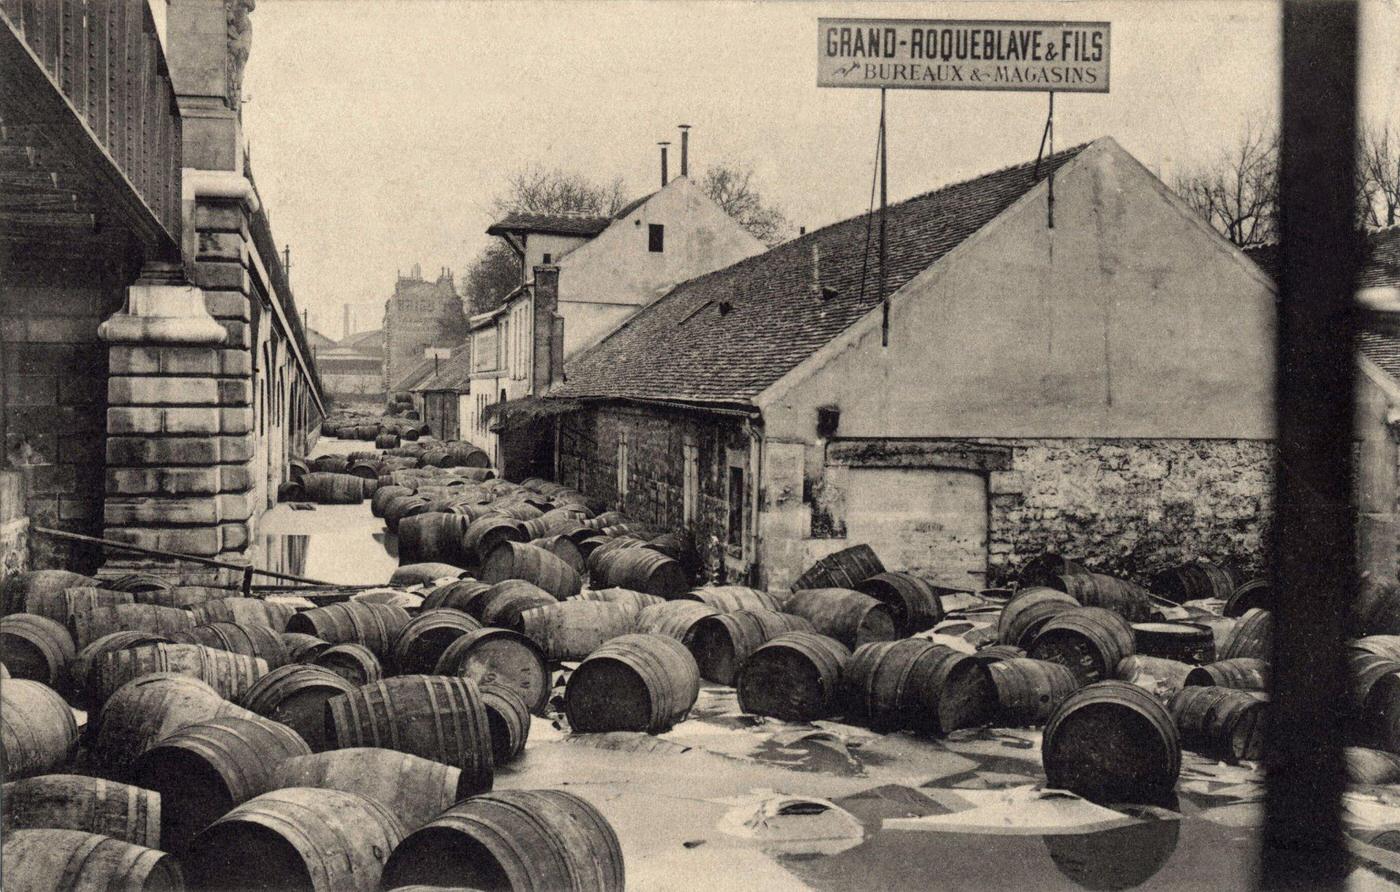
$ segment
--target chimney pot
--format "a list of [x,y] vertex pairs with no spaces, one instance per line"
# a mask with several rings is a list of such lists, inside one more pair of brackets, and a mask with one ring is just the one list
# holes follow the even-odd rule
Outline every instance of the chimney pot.
[[657,143],[660,147],[661,173],[661,184],[663,188],[667,185],[669,179],[668,172],[668,146],[671,144],[667,141],[662,141]]
[[681,176],[688,176],[689,171],[688,160],[688,138],[691,125],[685,124],[678,125],[681,132],[681,153],[680,170]]

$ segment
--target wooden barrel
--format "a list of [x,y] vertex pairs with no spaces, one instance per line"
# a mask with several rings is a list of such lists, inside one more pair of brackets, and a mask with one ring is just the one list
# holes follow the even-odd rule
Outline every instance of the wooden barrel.
[[1353,640],[1347,644],[1348,653],[1367,653],[1394,661],[1400,661],[1400,635],[1372,635]]
[[48,595],[54,595],[66,589],[80,587],[97,587],[99,583],[97,579],[64,570],[51,569],[20,572],[5,577],[0,587],[0,603],[4,614],[24,612],[31,597],[41,599]]
[[481,562],[480,573],[482,581],[494,584],[510,579],[521,579],[532,583],[561,601],[576,596],[582,587],[577,573],[563,560],[550,551],[529,544],[506,540],[497,543]]
[[319,653],[311,660],[311,664],[325,669],[341,677],[357,687],[381,680],[385,675],[382,664],[374,652],[363,645],[355,643],[332,645]]
[[1344,758],[1348,779],[1352,784],[1377,785],[1388,785],[1400,783],[1400,755],[1385,751],[1360,747],[1350,746],[1344,749]]
[[416,495],[390,497],[384,504],[383,515],[387,530],[396,534],[402,521],[410,517],[429,512],[431,504],[426,498]]
[[1059,705],[1079,687],[1079,681],[1067,667],[1056,663],[1032,659],[1017,658],[995,662],[988,666],[995,689],[998,707],[996,723],[1010,727],[1021,727],[1044,724]]
[[387,431],[378,434],[375,439],[375,447],[381,449],[389,449],[398,447],[400,440],[400,436],[396,433]]
[[537,607],[554,605],[558,603],[554,597],[531,583],[521,580],[505,580],[493,585],[491,591],[469,603],[470,610],[484,625],[520,631],[521,617],[525,611]]
[[57,689],[66,685],[69,675],[69,667],[76,655],[73,639],[67,629],[58,622],[48,617],[25,613],[0,617],[0,652],[4,657],[8,669],[14,678],[35,680]]
[[998,621],[998,638],[1000,642],[1024,648],[1028,646],[1042,627],[1051,617],[1080,605],[1072,596],[1057,589],[1044,586],[1035,586],[1021,590],[1003,608]]
[[1227,688],[1200,686],[1189,686],[1181,689],[1171,700],[1169,709],[1184,747],[1216,758],[1234,762],[1245,760],[1257,761],[1263,757],[1264,726],[1267,703],[1250,693]]
[[545,655],[535,643],[520,633],[498,628],[482,628],[457,638],[444,652],[433,674],[464,677],[481,686],[492,684],[509,687],[517,692],[533,714],[543,715],[552,689],[552,681]]
[[141,846],[157,849],[161,848],[160,827],[161,801],[159,795],[147,789],[94,777],[66,774],[51,774],[4,783],[3,790],[3,817],[0,826],[6,836],[14,830],[33,829],[65,829],[97,834]]
[[52,772],[67,763],[77,738],[77,726],[72,710],[58,693],[41,682],[25,679],[9,678],[0,683],[0,777],[11,779]]
[[1198,561],[1167,568],[1154,575],[1150,587],[1152,593],[1178,604],[1205,599],[1228,600],[1235,590],[1234,581],[1226,570],[1210,562]]
[[1149,592],[1132,582],[1103,574],[1087,573],[1061,577],[1059,586],[1085,606],[1109,609],[1117,613],[1130,622],[1146,622],[1152,617],[1152,607]]
[[743,662],[761,645],[779,635],[796,631],[814,632],[812,624],[802,617],[766,609],[742,610],[702,617],[692,624],[684,642],[696,659],[702,678],[730,686],[734,685]]
[[390,663],[398,674],[431,674],[448,646],[459,636],[483,627],[478,621],[463,611],[449,608],[434,608],[423,611],[404,626],[393,646]]
[[980,661],[988,664],[1011,659],[1026,658],[1025,650],[1017,646],[1005,644],[996,644],[980,648],[973,656]]
[[776,636],[755,650],[741,667],[736,685],[739,705],[745,713],[777,718],[785,721],[808,722],[830,717],[840,708],[842,674],[851,657],[850,651],[835,639],[812,632],[794,632]]
[[631,606],[615,603],[574,600],[526,609],[520,616],[520,631],[536,643],[550,661],[581,661],[607,641],[633,632],[639,611]]
[[180,866],[174,858],[162,851],[99,834],[67,829],[22,829],[6,834],[0,859],[4,861],[6,888],[19,892],[39,892],[43,890],[178,890],[184,888]]
[[880,601],[850,589],[838,588],[796,590],[783,602],[783,611],[808,618],[818,633],[834,638],[852,650],[866,643],[894,639],[897,635],[891,609]]
[[293,787],[269,791],[232,809],[200,832],[183,861],[191,890],[276,889],[309,889],[342,892],[378,892],[384,863],[406,835],[403,826],[386,805],[368,797],[336,789]]
[[910,688],[912,671],[917,660],[937,644],[921,639],[905,639],[898,641],[872,642],[856,648],[841,674],[841,698],[847,720],[883,732],[899,730],[910,726],[914,719],[913,710],[923,704],[916,701]]
[[928,581],[911,573],[899,571],[881,573],[862,581],[854,589],[887,605],[892,612],[898,634],[904,637],[929,629],[941,621],[944,615],[938,589]]
[[1127,803],[1156,801],[1172,793],[1181,765],[1181,745],[1173,718],[1156,699],[1138,687],[1123,681],[1109,680],[1084,686],[1066,698],[1050,716],[1043,735],[1042,760],[1049,787],[1068,790],[1097,803]]
[[453,565],[460,568],[472,565],[474,558],[463,545],[463,539],[470,524],[469,519],[459,514],[443,512],[426,512],[401,519],[398,528],[398,555],[401,563],[411,564],[427,562]]
[[1271,656],[1272,614],[1268,611],[1256,608],[1248,611],[1242,616],[1231,632],[1225,644],[1218,652],[1218,659],[1223,660],[1244,657],[1252,657],[1268,661]]
[[264,660],[271,670],[285,664],[289,661],[285,645],[280,633],[266,626],[241,624],[229,622],[213,622],[196,626],[190,630],[173,633],[170,640],[177,643],[201,644],[205,646]]
[[234,597],[210,600],[189,608],[197,624],[216,622],[230,622],[245,625],[262,625],[279,632],[286,631],[289,620],[297,613],[296,608],[290,605],[257,598]]
[[136,603],[136,596],[132,594],[88,586],[56,590],[43,590],[29,593],[25,598],[23,613],[44,616],[66,626],[71,615],[78,611]]
[[362,478],[348,473],[331,473],[318,471],[305,475],[300,482],[308,500],[321,504],[360,504],[364,498],[364,486]]
[[383,888],[400,888],[413,885],[474,887],[486,889],[543,890],[577,890],[581,892],[621,892],[625,887],[625,867],[617,835],[604,817],[587,800],[560,790],[508,790],[477,796],[456,805],[422,828],[408,836],[393,853],[383,872]]
[[197,678],[211,686],[221,696],[236,702],[269,668],[263,659],[193,644],[163,643],[146,645],[108,652],[98,658],[89,678],[94,684],[88,691],[92,703],[102,703],[123,685],[144,675],[160,673],[174,673]]
[[406,675],[365,685],[354,692],[332,698],[327,705],[328,739],[334,748],[380,745],[461,768],[464,782],[477,792],[490,789],[492,782],[492,757],[490,729],[476,684],[465,678],[421,675]]
[[258,715],[289,727],[304,740],[313,753],[326,750],[325,703],[334,696],[354,691],[358,685],[322,666],[291,664],[275,669],[258,680],[243,696],[240,705]]
[[289,663],[308,663],[317,655],[330,647],[330,643],[308,634],[284,632],[280,636],[287,654]]
[[1239,617],[1252,608],[1272,609],[1273,601],[1272,586],[1268,578],[1257,577],[1246,581],[1237,586],[1230,596],[1223,610],[1224,615],[1228,617]]
[[548,535],[531,540],[530,544],[548,551],[565,562],[580,578],[587,572],[587,564],[583,553],[570,537],[561,533]]
[[473,615],[474,611],[470,609],[473,601],[488,594],[492,589],[492,585],[469,578],[459,580],[439,586],[431,591],[425,598],[422,607],[425,610],[441,608],[450,608]]
[[[346,456],[339,454],[328,454],[312,458],[309,464],[313,472],[341,474],[345,472],[349,464]],[[304,481],[306,475],[302,475]]]
[[123,631],[105,635],[78,651],[70,665],[69,674],[73,686],[80,694],[86,703],[88,692],[96,689],[96,679],[92,677],[92,673],[103,654],[119,650],[150,644],[169,643],[169,639],[164,636],[135,631]]
[[69,615],[69,627],[77,647],[84,647],[102,636],[119,631],[141,631],[167,636],[178,631],[193,628],[196,623],[191,612],[179,609],[140,604],[126,604],[112,607],[100,607],[82,610]]
[[183,852],[194,835],[238,804],[274,788],[273,767],[287,759],[311,753],[305,742],[297,733],[284,725],[259,717],[224,717],[186,726],[168,735],[140,755],[132,767],[132,776],[137,784],[160,794],[163,847],[168,851]]
[[1186,676],[1184,684],[1188,686],[1217,686],[1242,690],[1265,691],[1268,687],[1269,663],[1257,658],[1236,658],[1209,663],[1195,668]]
[[221,717],[257,717],[253,713],[222,698],[213,688],[196,678],[167,673],[142,676],[125,685],[112,695],[102,707],[89,746],[93,763],[102,766],[110,777],[126,777],[131,765],[144,750],[165,736],[185,726]]
[[565,693],[565,710],[573,731],[577,733],[620,731],[664,732],[686,716],[698,697],[699,673],[694,658],[679,640],[664,635],[648,634],[631,634],[612,639],[590,654],[569,677]]
[[707,616],[716,615],[719,611],[708,605],[694,601],[676,600],[648,606],[638,612],[635,626],[637,633],[663,635],[685,642],[696,622]]
[[594,579],[594,584],[604,587],[619,587],[667,598],[680,596],[687,591],[689,584],[685,573],[679,562],[655,550],[640,547],[618,549],[607,553],[606,557],[599,565],[603,571],[603,579]]
[[682,597],[686,600],[697,601],[712,607],[724,614],[742,610],[761,610],[776,612],[781,610],[780,600],[771,594],[743,586],[732,585],[708,586],[693,589]]
[[371,499],[371,510],[372,516],[381,518],[385,517],[385,510],[390,500],[400,497],[414,496],[414,490],[405,486],[391,484],[387,485],[382,483],[376,490]]
[[187,609],[209,601],[238,596],[238,589],[211,586],[193,585],[178,585],[168,589],[139,593],[132,596],[136,603],[152,604],[158,606],[182,608]]
[[968,655],[940,644],[916,655],[909,670],[909,678],[905,686],[906,696],[911,704],[909,728],[914,731],[941,736],[959,729],[984,725],[994,717],[996,706],[996,694],[987,665]]
[[445,579],[458,580],[465,576],[465,572],[459,567],[452,564],[427,562],[429,563],[402,564],[395,569],[389,580],[390,586],[408,586],[433,584]]
[[516,691],[511,688],[499,685],[485,685],[480,688],[482,703],[485,708],[491,737],[494,765],[501,766],[516,760],[524,750],[529,734],[531,719],[528,706]]
[[277,788],[298,787],[337,790],[370,798],[386,806],[409,829],[417,829],[474,791],[462,785],[460,769],[421,757],[388,749],[371,747],[353,747],[294,757],[273,767],[274,782]]
[[838,551],[818,560],[799,577],[792,587],[793,592],[808,589],[838,588],[853,589],[863,581],[887,571],[878,557],[868,545],[861,544]]
[[394,605],[357,602],[345,602],[296,613],[287,622],[286,631],[311,634],[332,644],[353,643],[364,645],[380,657],[386,657],[391,653],[393,643],[411,618],[403,608]]
[[1074,575],[1086,575],[1089,571],[1080,561],[1050,552],[1045,552],[1028,562],[1021,570],[1018,580],[1022,588],[1037,587],[1054,587],[1059,585],[1062,577]]
[[473,564],[484,561],[490,553],[502,541],[525,542],[528,537],[520,521],[500,514],[490,514],[482,517],[470,523],[463,538],[463,547],[472,560]]
[[144,593],[173,587],[175,583],[171,580],[163,576],[150,573],[135,572],[122,575],[106,581],[107,587],[114,590],[136,593]]
[[666,599],[656,596],[621,588],[606,588],[604,589],[585,589],[573,600],[617,603],[633,607],[638,611],[652,605],[665,603]]
[[1211,629],[1205,626],[1186,622],[1149,622],[1132,624],[1135,653],[1178,661],[1194,665],[1213,663],[1215,655],[1215,641]]
[[1120,614],[1104,608],[1080,607],[1056,615],[1044,624],[1028,650],[1028,657],[1060,663],[1068,667],[1084,685],[1112,678],[1119,661],[1135,653],[1132,627]]

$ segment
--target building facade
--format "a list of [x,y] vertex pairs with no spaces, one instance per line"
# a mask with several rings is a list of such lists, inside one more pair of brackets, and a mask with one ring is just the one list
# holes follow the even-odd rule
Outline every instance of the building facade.
[[401,385],[406,373],[420,363],[431,347],[447,350],[460,344],[466,339],[468,332],[466,316],[450,270],[443,268],[435,281],[423,279],[420,266],[415,264],[408,275],[397,278],[393,295],[386,301],[383,330],[383,388],[387,393],[408,392]]

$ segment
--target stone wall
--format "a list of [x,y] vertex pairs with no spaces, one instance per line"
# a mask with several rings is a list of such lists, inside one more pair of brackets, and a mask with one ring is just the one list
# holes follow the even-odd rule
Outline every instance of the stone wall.
[[30,569],[30,549],[29,522],[26,512],[25,481],[21,472],[10,470],[0,470],[0,583],[9,576]]

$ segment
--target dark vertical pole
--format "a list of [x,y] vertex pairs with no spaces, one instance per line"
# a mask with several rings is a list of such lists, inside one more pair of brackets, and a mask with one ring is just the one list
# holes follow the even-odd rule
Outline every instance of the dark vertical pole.
[[[1048,176],[1047,191],[1047,222],[1049,230],[1054,228],[1054,169],[1052,168]],[[1054,117],[1054,90],[1048,93],[1049,99],[1046,132],[1048,139],[1049,153],[1052,157],[1054,153],[1054,133],[1053,129]]]
[[1348,693],[1341,626],[1356,582],[1351,479],[1354,405],[1353,294],[1357,240],[1353,227],[1354,122],[1357,8],[1354,0],[1286,0],[1283,11],[1283,109],[1280,158],[1281,266],[1276,388],[1278,455],[1273,559],[1275,593],[1271,722],[1266,759],[1268,773],[1261,881],[1263,888],[1341,888],[1348,864],[1339,809],[1345,784],[1341,711]]
[[878,290],[882,304],[882,346],[888,347],[889,342],[889,304],[886,292],[886,268],[887,246],[886,237],[887,223],[886,219],[887,197],[887,139],[886,116],[886,89],[882,87],[880,94],[880,129],[879,140],[880,152],[879,163],[880,195],[880,208],[878,246],[879,257]]

